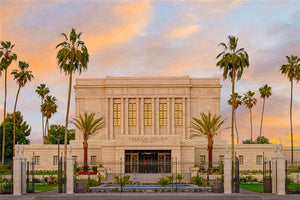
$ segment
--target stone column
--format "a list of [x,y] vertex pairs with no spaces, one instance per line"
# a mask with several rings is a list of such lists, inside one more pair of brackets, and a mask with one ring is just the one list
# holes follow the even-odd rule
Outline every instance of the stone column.
[[277,168],[276,170],[277,166],[277,160],[276,155],[270,159],[273,161],[271,161],[272,175],[272,193],[275,194],[277,193],[277,189],[276,186],[277,188],[276,181],[277,179],[276,174]]
[[141,135],[144,135],[144,98],[141,98],[141,104],[140,111],[141,121],[140,119],[141,123]]
[[139,115],[140,117],[140,105],[139,98],[136,98],[136,134],[139,135],[140,135],[140,120],[139,122],[140,118]]
[[226,145],[226,153],[224,159],[224,194],[231,194],[232,192],[232,161],[231,154],[230,154],[228,145]]
[[14,158],[13,159],[13,191],[13,195],[22,195],[22,187],[21,172],[22,158],[19,154],[19,145],[16,145],[16,154]]
[[155,112],[155,102],[153,97],[152,100],[152,108],[151,106],[152,110],[152,117],[151,115],[152,119],[151,122],[152,120],[152,127],[151,125],[152,129],[152,135],[155,135],[155,118],[154,118],[156,113]]
[[171,134],[174,135],[175,135],[175,130],[174,115],[174,110],[175,102],[175,98],[172,98],[171,107]]
[[124,114],[124,118],[125,124],[124,122],[125,126],[125,135],[128,135],[128,107],[129,99],[127,98],[125,98],[125,107]]
[[[190,126],[191,120],[191,99],[189,98],[187,98],[187,121],[188,127]],[[190,139],[191,135],[190,130],[191,132],[190,128],[188,128],[187,131],[187,139]]]
[[182,98],[182,113],[183,111],[182,116],[183,130],[183,138],[186,139],[187,139],[186,126],[186,105],[185,107],[186,98],[184,98],[186,97]]
[[121,135],[124,135],[124,117],[125,119],[124,114],[124,98],[121,98]]
[[67,157],[67,184],[66,193],[69,194],[73,194],[74,192],[74,158],[72,156],[72,147],[73,146],[69,145],[69,151]]
[[160,133],[159,134],[160,130],[159,115],[159,98],[156,98],[156,111],[155,115],[156,123],[156,134],[159,135]]
[[114,135],[113,120],[113,98],[109,98],[109,108],[110,112],[109,114],[110,118],[109,125],[110,126],[109,131],[110,135],[109,139],[112,140],[114,139]]
[[108,141],[109,137],[109,98],[106,98],[106,117],[105,122],[106,134],[106,138]]

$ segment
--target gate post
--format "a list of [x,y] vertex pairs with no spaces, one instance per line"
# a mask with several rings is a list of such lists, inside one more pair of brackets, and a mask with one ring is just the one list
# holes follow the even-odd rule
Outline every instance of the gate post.
[[13,195],[22,195],[22,188],[21,171],[21,165],[22,159],[20,155],[19,154],[19,146],[17,143],[15,151],[16,153],[14,158],[13,159]]
[[232,159],[230,154],[228,145],[226,145],[226,153],[224,159],[224,193],[227,194],[231,194],[232,192]]
[[285,170],[286,172],[285,165],[285,158],[282,153],[282,146],[280,143],[279,148],[279,153],[277,157],[277,194],[279,195],[283,195],[287,194],[285,192]]
[[22,194],[26,194],[27,193],[26,189],[27,190],[26,172],[27,162],[27,160],[25,156],[24,155],[24,147],[22,143],[21,150],[21,155],[22,161],[21,159],[22,165],[22,173],[21,171],[22,177],[21,176],[22,184]]
[[70,143],[69,148],[69,152],[67,157],[67,161],[66,165],[67,169],[67,184],[66,193],[69,194],[73,194],[74,192],[74,160],[71,153],[72,153],[72,148]]
[[277,193],[277,185],[276,180],[277,182],[277,178],[276,174],[277,176],[276,170],[277,172],[277,161],[276,154],[275,156],[271,158],[272,162],[272,167],[271,165],[272,169],[272,193],[275,194]]

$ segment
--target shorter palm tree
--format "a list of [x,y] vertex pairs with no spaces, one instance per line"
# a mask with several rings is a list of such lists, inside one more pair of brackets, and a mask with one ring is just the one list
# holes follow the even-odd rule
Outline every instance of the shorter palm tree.
[[27,82],[32,80],[34,77],[31,70],[30,72],[28,69],[29,68],[29,64],[23,61],[19,61],[19,66],[18,64],[19,69],[15,69],[10,73],[14,76],[14,80],[16,80],[18,85],[18,88],[15,101],[13,116],[13,156],[15,156],[15,140],[16,124],[15,120],[16,116],[16,112],[18,97],[19,97],[20,89],[25,86]]
[[224,120],[221,120],[221,116],[216,114],[215,114],[212,116],[211,112],[208,112],[208,114],[202,113],[200,113],[200,119],[193,117],[193,119],[191,123],[191,128],[193,132],[195,132],[196,133],[192,135],[192,137],[202,135],[206,136],[208,141],[208,145],[207,145],[209,157],[209,168],[212,168],[212,153],[214,140],[214,136],[220,131],[221,127],[224,122]]
[[47,95],[44,102],[41,106],[41,110],[43,117],[46,117],[46,121],[44,133],[45,133],[45,138],[47,138],[47,142],[49,145],[49,120],[52,116],[53,114],[57,112],[56,98],[54,96],[48,95]]
[[87,163],[88,153],[88,142],[87,142],[90,136],[94,134],[98,131],[104,128],[104,124],[103,117],[97,118],[95,118],[96,113],[91,113],[85,112],[83,117],[80,113],[79,117],[73,119],[71,122],[73,124],[82,132],[83,136],[83,140],[84,140],[83,144],[84,154],[84,170],[87,171],[88,167]]
[[[237,144],[239,144],[239,135],[237,125],[236,115],[236,111],[239,105],[240,106],[242,104],[241,97],[238,93],[235,93],[234,96],[234,101],[235,103],[234,110],[235,108],[234,113],[234,121],[235,127],[237,138]],[[230,95],[230,99],[228,100],[228,104],[231,105],[232,105],[232,95]]]
[[252,128],[252,109],[255,104],[256,106],[257,101],[255,97],[254,98],[255,92],[249,91],[246,93],[245,93],[242,101],[245,106],[249,109],[250,113],[250,118],[251,134],[251,139],[250,137],[251,142],[253,141],[252,138],[253,133]]
[[262,130],[263,118],[264,114],[265,102],[266,98],[268,98],[272,95],[271,91],[271,87],[269,86],[267,85],[269,84],[265,84],[263,87],[259,88],[260,96],[263,100],[262,114],[261,118],[260,131],[260,138],[262,138]]
[[[35,91],[41,98],[41,106],[43,105],[44,101],[45,98],[47,94],[49,94],[50,91],[48,87],[47,88],[45,84],[40,84]],[[44,118],[43,111],[42,113],[42,124],[43,140],[43,144],[45,144],[45,140],[46,136],[45,131]]]

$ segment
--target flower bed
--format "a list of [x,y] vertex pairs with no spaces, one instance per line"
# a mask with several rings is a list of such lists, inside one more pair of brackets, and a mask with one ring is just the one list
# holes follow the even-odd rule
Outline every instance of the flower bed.
[[76,173],[78,174],[76,175],[96,175],[97,173],[97,171],[80,171]]

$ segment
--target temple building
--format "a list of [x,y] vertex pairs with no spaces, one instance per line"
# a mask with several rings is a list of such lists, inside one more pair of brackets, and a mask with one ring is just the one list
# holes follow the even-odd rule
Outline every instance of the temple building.
[[[201,113],[209,112],[220,114],[220,103],[221,87],[219,78],[192,78],[185,76],[178,77],[111,77],[92,79],[77,79],[75,87],[75,109],[76,115],[94,112],[97,117],[103,117],[106,126],[88,139],[88,165],[94,166],[102,164],[110,173],[170,173],[176,171],[178,173],[189,174],[194,165],[207,165],[208,160],[207,141],[205,137],[192,137],[193,133],[190,128],[190,123],[193,117],[199,118]],[[236,146],[236,153],[240,160],[240,169],[262,169],[263,157],[270,159],[274,152],[274,145],[244,145],[240,144]],[[44,169],[53,170],[57,169],[57,145],[27,145],[25,153],[29,159],[33,155],[37,170]],[[222,163],[224,158],[226,143],[221,137],[222,131],[215,138],[214,142],[213,157],[214,166]],[[75,140],[70,141],[73,150],[72,154],[77,162],[83,164],[83,134],[76,129]],[[294,159],[300,161],[300,147],[295,147]],[[283,152],[289,160],[289,147],[285,145]]]

